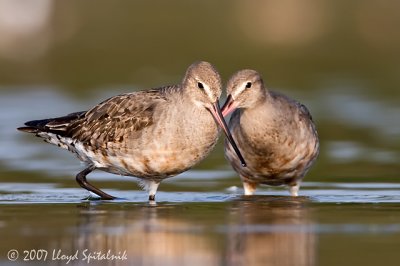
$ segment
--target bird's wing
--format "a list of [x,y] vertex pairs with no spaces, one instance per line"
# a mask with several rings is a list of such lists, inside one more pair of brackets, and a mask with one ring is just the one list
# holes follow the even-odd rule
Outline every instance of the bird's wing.
[[84,117],[73,122],[68,127],[66,135],[83,143],[99,145],[100,144],[106,144],[107,142],[122,141],[125,135],[134,132],[138,132],[151,125],[155,122],[153,118],[155,107],[166,100],[164,90],[166,88],[156,89],[136,92],[119,95],[108,99],[97,105],[85,113]]
[[290,104],[286,106],[290,107],[288,108],[296,108],[299,112],[301,117],[302,117],[313,122],[313,120],[311,114],[308,109],[305,105],[285,95],[279,92],[274,91],[270,91],[271,95],[277,100],[282,102],[286,102]]

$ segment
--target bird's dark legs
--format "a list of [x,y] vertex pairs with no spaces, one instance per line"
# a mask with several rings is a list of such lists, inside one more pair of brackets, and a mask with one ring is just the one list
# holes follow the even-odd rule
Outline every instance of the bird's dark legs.
[[96,194],[102,198],[100,199],[107,200],[112,200],[116,198],[112,196],[95,187],[89,183],[86,179],[86,175],[87,175],[94,170],[95,170],[95,167],[94,166],[90,166],[77,174],[76,179],[76,180],[81,187]]

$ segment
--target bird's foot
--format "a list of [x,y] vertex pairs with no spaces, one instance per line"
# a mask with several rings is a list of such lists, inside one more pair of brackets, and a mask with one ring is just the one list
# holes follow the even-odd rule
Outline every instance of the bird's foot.
[[300,184],[295,184],[297,185],[291,186],[289,187],[289,191],[291,195],[291,196],[296,197],[298,196],[298,193],[300,188]]
[[107,200],[111,200],[118,199],[115,197],[105,193],[105,195],[101,196],[98,195],[94,193],[89,191],[89,195],[81,200],[84,201],[94,201]]
[[253,195],[256,189],[257,185],[258,184],[250,182],[244,181],[243,180],[244,195]]
[[150,206],[155,206],[156,205],[155,196],[156,195],[149,195],[149,202],[148,202]]

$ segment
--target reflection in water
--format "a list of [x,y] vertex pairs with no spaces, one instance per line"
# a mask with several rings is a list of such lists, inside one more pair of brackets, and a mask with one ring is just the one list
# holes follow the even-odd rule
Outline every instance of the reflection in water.
[[86,249],[93,252],[98,251],[106,253],[109,249],[112,254],[121,254],[126,251],[127,261],[107,261],[108,265],[120,264],[133,265],[218,265],[218,255],[207,235],[201,234],[203,227],[198,225],[187,216],[186,219],[178,218],[171,212],[180,211],[173,207],[163,206],[156,207],[146,206],[136,206],[135,208],[115,213],[111,213],[100,206],[84,206],[79,214],[79,222],[75,229],[77,237],[68,241],[70,235],[65,236],[51,246],[59,246],[64,250],[78,250],[82,251]]
[[228,265],[315,265],[316,239],[314,233],[307,229],[311,222],[309,216],[308,209],[304,206],[307,201],[305,198],[300,198],[266,196],[262,197],[251,197],[247,200],[241,200],[234,203],[230,210],[229,217],[227,255]]
[[[399,221],[398,203],[372,204],[368,203],[354,204],[325,204],[309,202],[308,198],[298,197],[264,196],[243,197],[236,200],[222,202],[166,203],[153,207],[143,204],[119,202],[103,202],[71,204],[0,204],[0,265],[22,265],[24,251],[43,249],[49,252],[47,261],[32,261],[29,265],[66,265],[66,260],[51,260],[53,250],[69,255],[79,252],[79,257],[67,265],[231,265],[237,266],[246,265],[377,265],[384,260],[386,265],[398,265]],[[92,260],[90,264],[83,260],[83,250],[95,254],[99,252],[121,255],[126,251],[126,260]],[[7,254],[12,248],[20,252],[20,258],[14,262],[8,261]],[[359,256],[359,254],[374,254],[372,261],[370,256]]]
[[[311,223],[306,205],[307,201],[303,198],[290,199],[286,197],[259,196],[242,198],[235,201],[216,203],[161,204],[157,206],[141,205],[133,203],[104,203],[58,204],[8,205],[4,205],[0,211],[0,235],[10,241],[0,243],[0,264],[8,261],[5,257],[9,249],[21,251],[41,248],[49,252],[48,262],[52,264],[65,265],[65,260],[52,261],[53,251],[68,255],[72,255],[78,252],[77,259],[68,265],[88,265],[83,253],[95,255],[99,252],[122,256],[126,253],[126,260],[101,260],[101,265],[236,265],[314,265],[316,241],[312,231],[304,229]],[[16,212],[26,219],[14,220]],[[100,262],[95,259],[91,259],[96,265]]]

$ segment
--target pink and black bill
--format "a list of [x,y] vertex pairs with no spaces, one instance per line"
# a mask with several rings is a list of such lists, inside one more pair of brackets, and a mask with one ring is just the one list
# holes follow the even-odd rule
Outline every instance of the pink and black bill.
[[211,110],[210,111],[213,116],[219,125],[220,125],[224,132],[228,140],[235,151],[237,155],[240,160],[242,166],[246,168],[246,163],[235,142],[224,119],[218,101],[216,101],[213,105],[213,109]]

